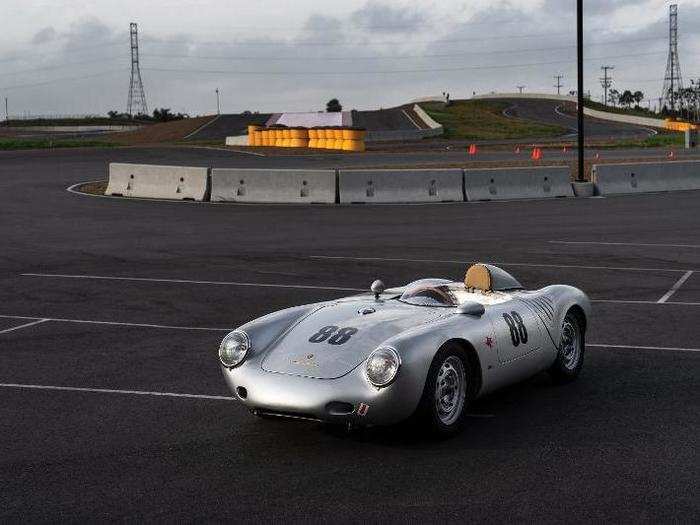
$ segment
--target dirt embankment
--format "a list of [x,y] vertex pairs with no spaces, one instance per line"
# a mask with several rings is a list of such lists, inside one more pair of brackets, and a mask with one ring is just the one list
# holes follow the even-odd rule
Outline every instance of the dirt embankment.
[[203,116],[145,126],[135,131],[110,134],[105,137],[110,141],[118,144],[127,145],[158,144],[183,140],[188,135],[214,119],[216,116]]

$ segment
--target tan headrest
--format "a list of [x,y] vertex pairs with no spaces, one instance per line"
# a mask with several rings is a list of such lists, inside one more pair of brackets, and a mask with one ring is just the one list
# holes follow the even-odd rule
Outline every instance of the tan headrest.
[[492,290],[492,283],[491,274],[488,268],[482,264],[475,264],[469,268],[466,274],[464,282],[467,289],[475,289],[488,292]]

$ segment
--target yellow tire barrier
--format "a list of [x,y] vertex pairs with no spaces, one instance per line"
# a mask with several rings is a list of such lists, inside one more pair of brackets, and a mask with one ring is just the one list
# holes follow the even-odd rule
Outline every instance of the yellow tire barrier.
[[365,152],[365,144],[363,140],[343,140],[342,147],[343,151],[360,152]]
[[[288,128],[280,127],[266,128],[250,125],[248,129],[248,144],[251,146],[305,148],[323,149],[354,152],[365,152],[365,130],[359,129],[335,127],[320,128]],[[695,129],[698,127],[688,123],[669,121],[667,123],[668,129]]]
[[261,128],[260,126],[254,125],[249,125],[248,128],[248,144],[249,146],[253,146],[255,145],[254,136],[255,132],[260,130]]
[[666,129],[674,131],[684,132],[688,130],[697,130],[698,126],[687,122],[675,121],[671,119],[666,119]]

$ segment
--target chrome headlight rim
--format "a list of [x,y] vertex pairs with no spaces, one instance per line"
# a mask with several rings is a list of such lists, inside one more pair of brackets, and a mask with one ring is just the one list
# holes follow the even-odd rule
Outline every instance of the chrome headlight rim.
[[[221,365],[228,369],[232,369],[241,365],[246,359],[250,350],[251,345],[249,336],[244,330],[234,330],[225,336],[220,345],[218,354]],[[233,363],[226,363],[222,357],[222,351],[226,342],[233,337],[241,337],[245,348],[239,360],[232,364]]]
[[[390,386],[395,381],[399,374],[402,363],[400,355],[395,347],[388,345],[382,345],[377,348],[369,355],[364,364],[364,375],[369,384],[377,388],[384,388]],[[391,354],[396,363],[396,370],[391,378],[383,382],[375,381],[371,378],[368,368],[370,362],[375,355],[382,351],[387,351]]]

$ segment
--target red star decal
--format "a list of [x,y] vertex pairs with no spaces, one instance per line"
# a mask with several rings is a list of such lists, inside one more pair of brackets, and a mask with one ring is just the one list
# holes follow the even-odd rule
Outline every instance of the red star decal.
[[487,337],[485,341],[485,344],[490,348],[494,347],[493,346],[493,340],[491,337]]

